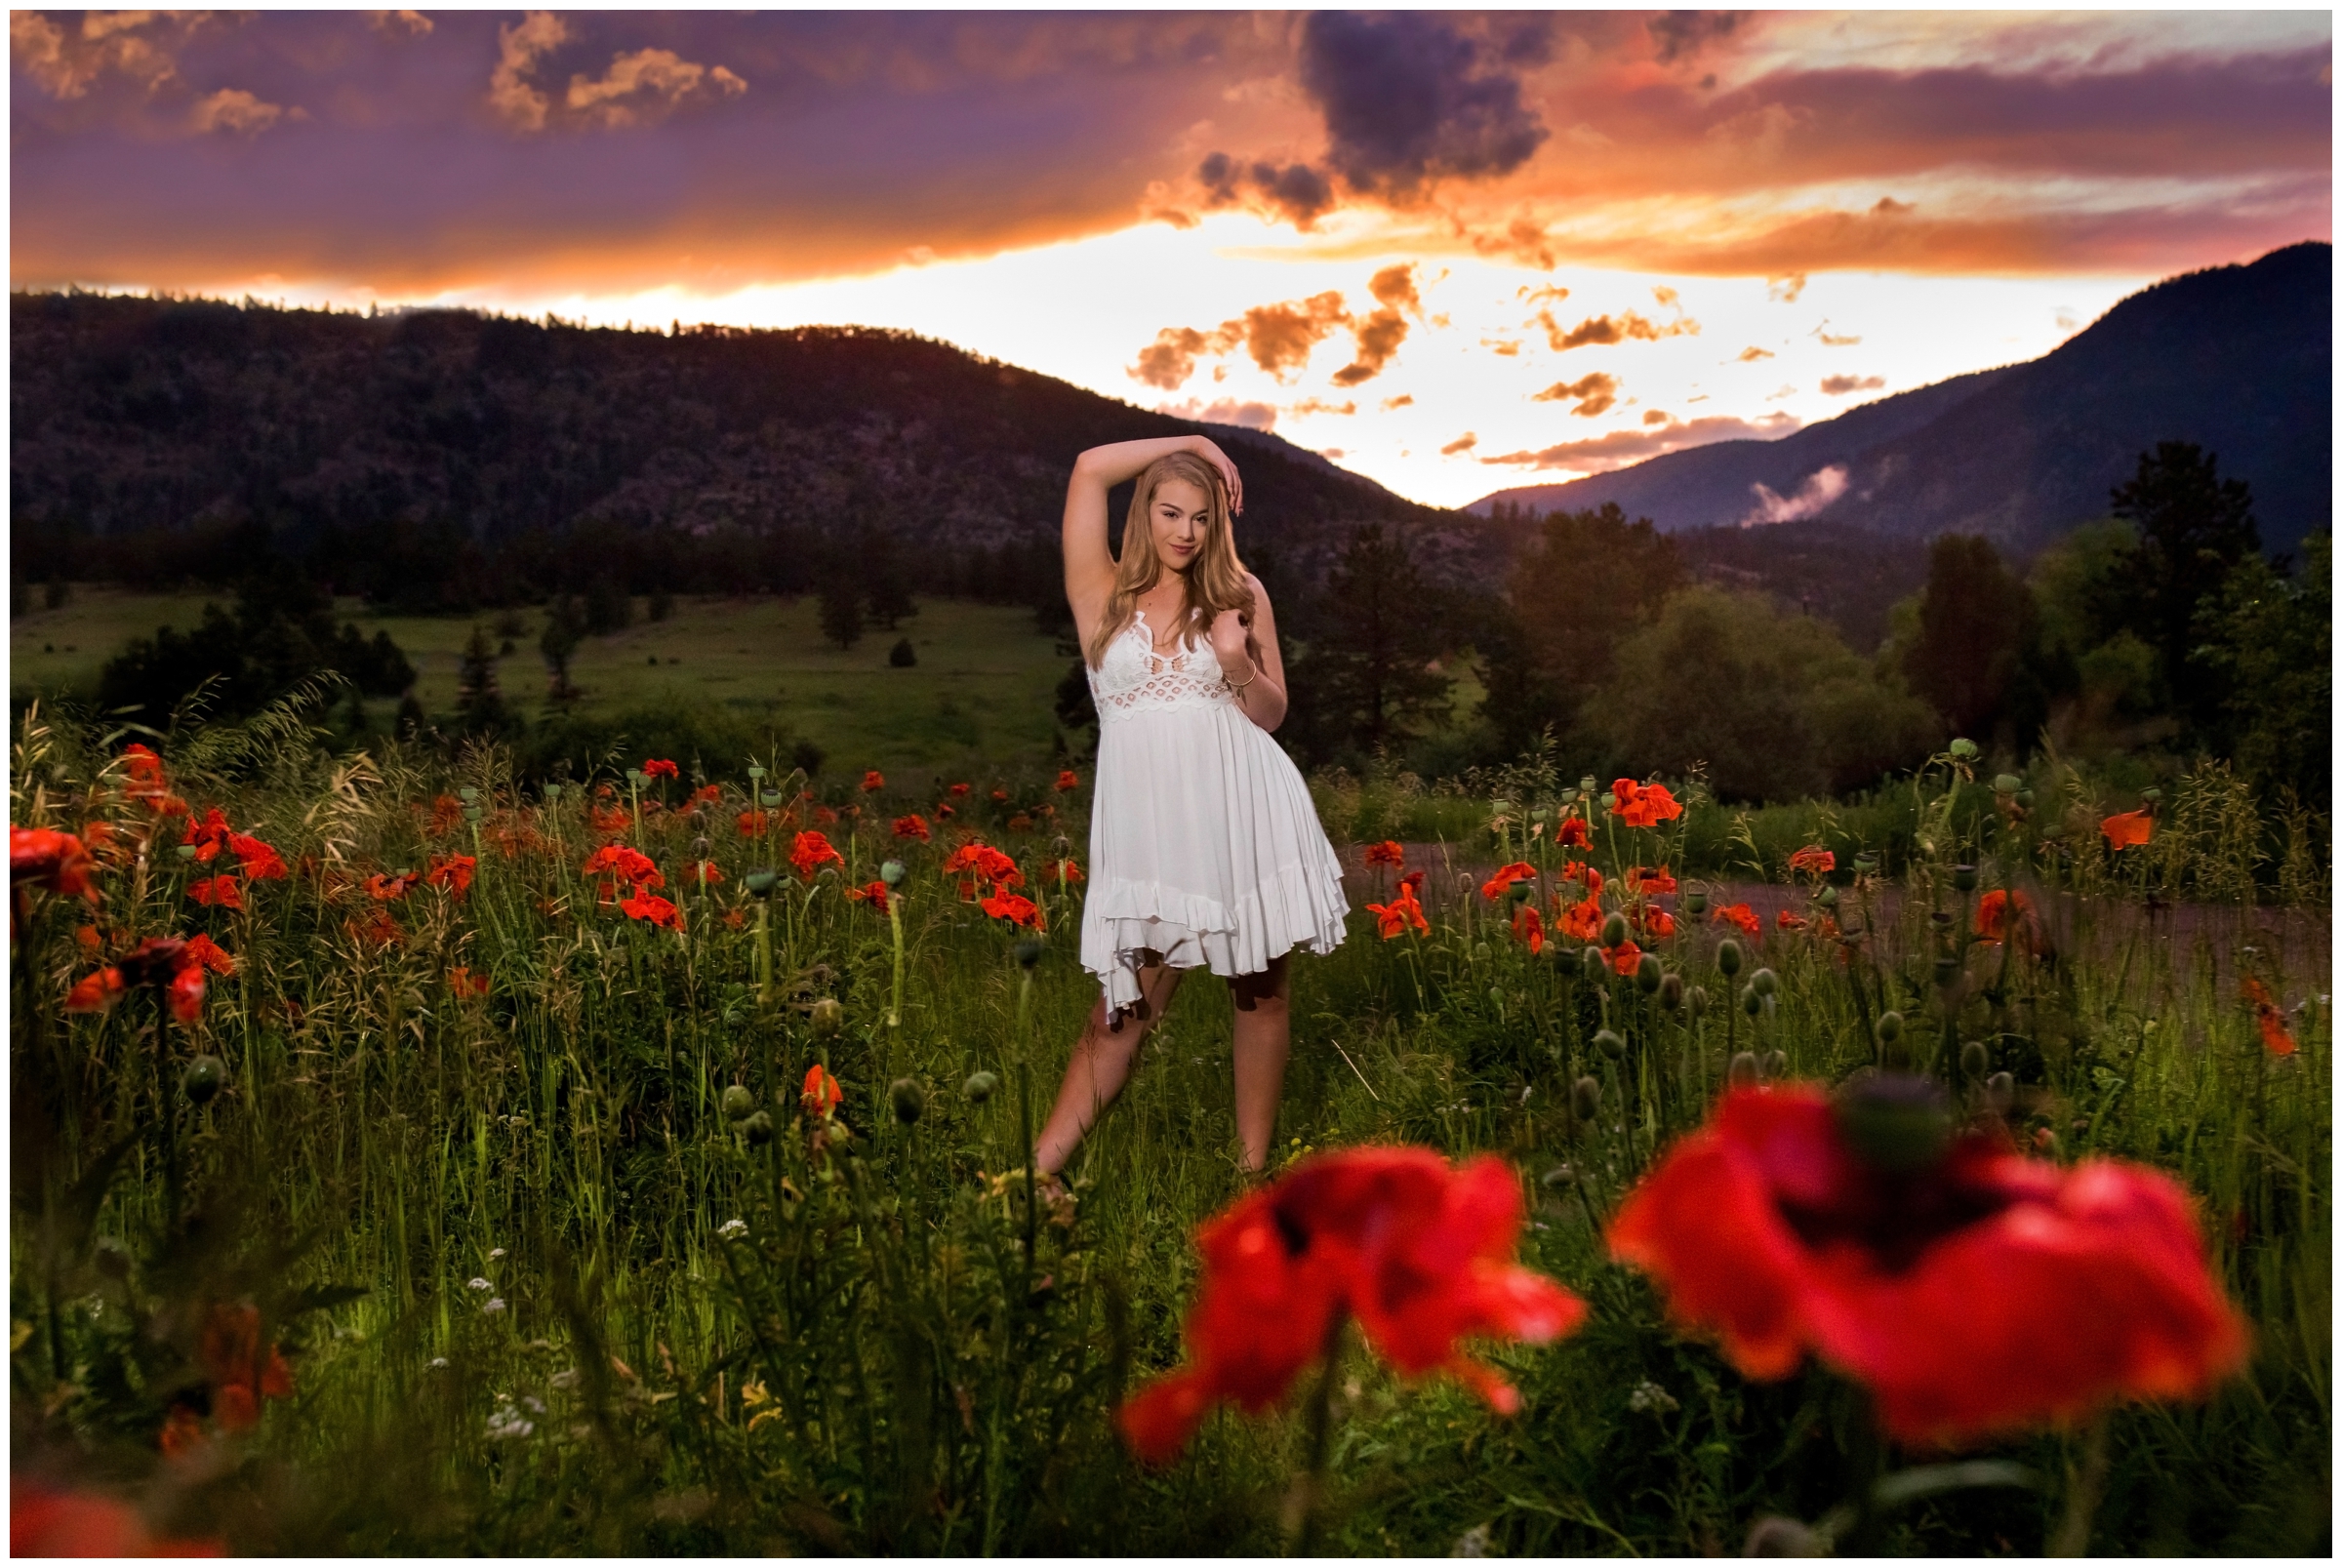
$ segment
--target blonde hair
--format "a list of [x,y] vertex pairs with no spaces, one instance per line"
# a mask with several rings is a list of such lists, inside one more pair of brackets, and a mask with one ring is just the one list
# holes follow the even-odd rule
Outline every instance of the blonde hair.
[[1135,619],[1137,599],[1156,585],[1164,569],[1153,543],[1151,510],[1158,487],[1175,479],[1192,484],[1207,497],[1201,548],[1186,575],[1185,599],[1179,630],[1182,642],[1200,639],[1220,613],[1232,609],[1249,613],[1254,603],[1245,570],[1236,554],[1224,481],[1216,468],[1195,454],[1181,452],[1158,458],[1138,478],[1125,526],[1113,585],[1085,653],[1090,666],[1100,665],[1107,648]]

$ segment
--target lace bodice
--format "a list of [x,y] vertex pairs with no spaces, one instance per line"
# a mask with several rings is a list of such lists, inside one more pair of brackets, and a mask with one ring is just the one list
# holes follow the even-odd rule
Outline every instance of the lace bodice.
[[1158,655],[1144,611],[1136,611],[1133,622],[1108,647],[1098,667],[1087,670],[1093,698],[1102,720],[1142,711],[1223,705],[1234,701],[1222,670],[1207,645],[1191,643],[1169,656]]

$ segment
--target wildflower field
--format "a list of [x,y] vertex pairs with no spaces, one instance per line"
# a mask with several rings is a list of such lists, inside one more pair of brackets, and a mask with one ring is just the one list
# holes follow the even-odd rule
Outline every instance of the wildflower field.
[[2263,810],[2215,764],[2123,796],[2055,762],[1996,778],[1963,743],[1860,808],[1736,813],[1689,780],[1563,780],[1527,765],[1439,807],[1443,843],[1375,832],[1405,812],[1343,784],[1323,801],[1352,869],[1349,941],[1294,967],[1294,1054],[1269,1180],[1236,1170],[1223,985],[1189,984],[1059,1188],[1026,1169],[1026,1151],[1097,987],[1076,962],[1089,793],[1078,773],[809,784],[783,759],[626,757],[586,780],[519,779],[498,748],[329,750],[293,706],[145,743],[28,712],[12,761],[12,1480],[19,1549],[214,1546],[240,1552],[1683,1553],[1767,1549],[2288,1553],[2330,1550],[2330,956],[2323,819]]

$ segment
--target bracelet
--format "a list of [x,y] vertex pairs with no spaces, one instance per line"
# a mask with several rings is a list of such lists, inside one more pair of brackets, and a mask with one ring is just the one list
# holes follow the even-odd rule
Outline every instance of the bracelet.
[[1224,671],[1223,676],[1224,684],[1228,685],[1232,694],[1239,694],[1251,684],[1257,681],[1260,675],[1260,669],[1256,663],[1254,669],[1254,674],[1244,682],[1240,684],[1229,682]]

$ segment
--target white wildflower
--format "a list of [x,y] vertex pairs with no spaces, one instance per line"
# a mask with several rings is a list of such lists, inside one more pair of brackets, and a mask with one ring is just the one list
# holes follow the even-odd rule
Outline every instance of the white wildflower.
[[475,1277],[467,1281],[467,1288],[474,1291],[486,1292],[493,1288],[491,1282],[483,1277]]
[[492,1298],[482,1306],[482,1311],[489,1315],[499,1315],[505,1312],[506,1304],[502,1298]]
[[451,1364],[446,1356],[435,1356],[426,1363],[427,1370],[444,1370]]
[[1679,1409],[1679,1401],[1655,1383],[1645,1380],[1638,1383],[1628,1400],[1630,1410],[1664,1416]]
[[745,1220],[735,1218],[725,1222],[717,1227],[716,1232],[719,1238],[727,1241],[736,1240],[746,1235],[749,1229]]

